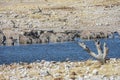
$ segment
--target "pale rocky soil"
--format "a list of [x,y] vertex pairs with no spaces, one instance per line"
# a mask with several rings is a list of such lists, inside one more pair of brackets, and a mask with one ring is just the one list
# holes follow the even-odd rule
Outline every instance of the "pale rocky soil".
[[[25,32],[29,32],[32,30],[52,30],[55,32],[63,32],[66,30],[76,30],[83,31],[81,34],[84,36],[88,35],[87,36],[91,35],[91,32],[93,32],[92,34],[97,32],[101,32],[106,33],[103,35],[109,34],[112,32],[116,32],[114,31],[120,32],[120,0],[28,0],[0,0],[0,30],[3,31],[4,34],[7,39],[7,41],[6,43],[10,46],[13,40],[17,40],[21,41],[18,39],[22,34],[22,40],[24,37],[24,41],[29,40],[29,42],[30,43],[38,43],[42,41],[39,41],[37,42],[33,40],[33,38],[31,40],[27,38],[26,40],[26,36],[24,34]],[[13,39],[11,42],[11,36]],[[30,42],[32,40],[34,41]]]
[[69,62],[71,61],[65,62],[58,62],[50,61],[52,62],[41,60],[43,61],[39,61],[28,64],[29,63],[15,63],[8,65],[0,65],[0,80],[120,80],[120,59],[110,59],[106,64],[102,65],[97,61],[93,60],[84,61],[78,62]]
[[[25,30],[31,30],[35,29],[39,30],[43,29],[44,30],[53,30],[57,31],[72,30],[83,30],[98,31],[120,31],[120,0],[79,0],[35,0],[30,2],[30,1],[21,0],[22,2],[23,3],[19,3],[20,0],[14,1],[16,0],[8,0],[12,2],[7,2],[8,1],[6,0],[6,3],[2,0],[1,2],[0,0],[0,19],[1,29],[6,31],[3,32],[9,31],[13,31],[13,33],[16,29],[17,27],[18,31],[17,32],[21,31],[21,35]],[[41,9],[41,12],[39,12],[38,7]]]
[[[12,36],[24,35],[24,32],[28,32],[32,30],[53,30],[56,32],[63,32],[66,30],[81,30],[85,31],[83,35],[90,32],[101,32],[101,31],[105,33],[117,31],[118,32],[120,32],[120,0],[38,0],[34,0],[30,2],[23,0],[22,4],[17,0],[0,0],[0,31],[1,29],[7,38],[8,38]],[[95,61],[75,62],[56,62],[56,63],[44,61],[31,63],[29,64],[18,63],[14,63],[10,65],[0,65],[0,80],[120,80],[120,62],[119,58],[118,60],[113,59],[113,60],[107,62],[106,64],[102,65]],[[38,8],[39,6],[40,10]]]

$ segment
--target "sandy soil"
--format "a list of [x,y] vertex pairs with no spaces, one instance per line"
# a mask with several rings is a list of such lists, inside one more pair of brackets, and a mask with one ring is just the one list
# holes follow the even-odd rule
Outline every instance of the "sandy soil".
[[[20,3],[20,0],[0,0],[0,28],[4,33],[8,35],[8,36],[16,33],[17,34],[22,34],[26,31],[35,30],[52,30],[60,32],[66,30],[80,30],[96,32],[102,31],[103,32],[112,32],[116,31],[120,32],[120,0],[39,0],[35,0],[30,2],[23,0]],[[102,65],[95,61],[76,62],[49,62],[45,61],[30,63],[31,64],[19,63],[14,63],[10,65],[0,65],[0,80],[52,80],[90,80],[88,79],[95,80],[119,80],[120,78],[120,71],[119,73],[120,67],[120,60],[113,59],[113,60],[107,62],[107,64],[103,65]]]
[[118,59],[112,59],[108,61],[107,62],[107,63],[103,65],[102,65],[97,61],[91,60],[85,61],[73,62],[67,61],[69,62],[56,62],[52,61],[52,62],[45,61],[43,60],[39,62],[39,61],[33,63],[27,64],[29,63],[15,63],[8,65],[0,65],[0,80],[119,80],[120,78],[120,71],[119,73],[120,67],[120,60]]
[[[72,30],[89,30],[94,32],[97,31],[120,31],[120,0],[96,0],[98,1],[94,0],[87,1],[81,0],[41,0],[39,1],[37,0],[29,2],[23,0],[22,3],[15,1],[7,2],[7,0],[6,1],[7,3],[1,1],[0,6],[0,16],[1,28],[4,29],[9,28],[14,26],[18,27],[20,31],[35,29],[53,30],[57,31]],[[15,22],[15,24],[11,23],[11,20]],[[39,11],[40,8],[41,11]],[[39,9],[38,8],[39,6]]]

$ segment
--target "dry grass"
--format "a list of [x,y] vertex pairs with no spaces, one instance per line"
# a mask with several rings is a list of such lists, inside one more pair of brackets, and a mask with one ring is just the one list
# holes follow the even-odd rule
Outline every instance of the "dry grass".
[[61,6],[60,7],[56,7],[46,8],[42,8],[45,10],[61,10],[70,11],[74,11],[76,9],[73,7]]
[[120,4],[120,0],[94,0],[93,3],[95,5],[100,5],[107,6]]
[[44,17],[40,14],[30,14],[29,17],[33,19],[39,19]]
[[[83,6],[83,4],[86,6],[105,6],[116,5],[120,5],[120,0],[85,0],[87,1],[81,0],[48,0],[48,2],[53,2],[53,4],[59,4],[56,6],[53,7],[55,8],[50,8],[48,9],[53,9],[58,10],[56,9],[60,10],[58,9],[67,10],[65,9],[70,10],[74,10],[74,8],[73,7],[65,6],[66,5],[70,5],[75,2],[79,2],[79,6]],[[24,3],[25,2],[21,3],[6,3],[5,5],[1,5],[0,10],[1,11],[8,10],[21,11],[25,11],[29,9],[34,9],[38,7],[39,6],[42,8],[47,8],[46,4],[48,3],[43,1],[42,0],[42,5],[41,2],[35,1],[36,2]],[[7,0],[7,2],[11,1],[12,0]],[[57,7],[57,6],[61,6],[62,7]],[[3,4],[2,2],[1,4]]]
[[[25,13],[25,14],[28,13],[29,14],[30,18],[39,18],[37,19],[42,18],[40,17],[44,15],[34,14],[29,13],[27,12],[30,12],[32,10],[36,10],[38,9],[38,5],[42,10],[60,10],[64,11],[62,10],[67,11],[76,11],[80,9],[82,11],[80,11],[81,13],[75,16],[78,16],[82,18],[83,19],[92,19],[95,15],[95,19],[99,19],[100,17],[104,17],[108,15],[101,13],[98,14],[94,13],[92,13],[96,11],[96,9],[92,9],[92,8],[89,10],[90,9],[86,10],[87,8],[84,7],[91,6],[107,6],[116,5],[120,5],[120,0],[86,0],[86,2],[83,0],[48,0],[48,2],[43,2],[45,1],[40,2],[36,2],[38,1],[31,3],[7,3],[4,5],[0,5],[0,12],[7,11],[13,11],[18,13],[19,14]],[[94,22],[89,22],[91,21],[82,20],[84,21],[80,23],[85,24],[87,24],[83,26],[86,26],[88,23],[88,25],[90,24],[94,24]],[[48,5],[49,2],[53,4],[52,5]],[[74,6],[74,7],[70,5],[73,5],[74,3]],[[76,4],[77,2],[77,5],[75,5]],[[12,0],[8,0],[10,1]]]
[[[82,76],[92,74],[92,73],[94,69],[95,70],[99,71],[98,72],[98,75],[104,75],[108,77],[112,75],[114,76],[118,76],[116,75],[120,76],[120,71],[119,73],[120,67],[119,68],[120,64],[120,61],[119,59],[115,61],[113,60],[108,61],[106,64],[102,65],[99,62],[90,60],[82,62],[59,62],[50,67],[49,66],[46,68],[50,70],[48,70],[51,75],[47,75],[43,78],[46,80],[60,80],[58,79],[62,80],[65,76],[69,75],[70,78],[74,78],[79,76],[84,77]],[[4,73],[0,74],[0,79],[5,79],[6,76],[17,76],[19,80],[20,79],[25,77],[20,76],[24,73],[20,73],[22,72],[19,70],[25,69],[27,73],[27,75],[31,76],[31,77],[35,76],[33,77],[38,77],[42,79],[40,74],[40,70],[42,69],[45,70],[47,69],[43,66],[42,65],[44,64],[37,63],[33,63],[29,64],[23,64],[17,65],[15,64],[0,66],[0,71]],[[69,66],[70,65],[71,65],[69,69],[68,67],[68,72],[66,68],[65,70],[65,64]],[[11,74],[11,71],[15,71],[15,74]],[[56,75],[59,74],[59,76],[55,77],[55,75]],[[93,75],[97,75],[95,74],[93,74]]]
[[[36,2],[25,2],[19,3],[21,2],[12,3],[14,2],[8,3],[0,3],[0,13],[5,12],[5,14],[3,14],[3,18],[5,16],[6,18],[6,20],[11,19],[20,19],[20,21],[24,20],[24,22],[18,24],[26,24],[29,18],[29,20],[34,20],[30,22],[33,23],[33,26],[37,24],[42,26],[37,26],[38,29],[52,29],[60,31],[60,29],[62,30],[64,29],[69,30],[67,29],[72,30],[92,30],[99,31],[97,30],[104,31],[116,31],[120,30],[118,26],[119,26],[119,15],[120,17],[119,10],[120,0],[45,0],[47,1],[41,0],[34,0]],[[9,17],[12,14],[18,14],[18,16],[17,18],[13,18]],[[43,12],[33,14],[34,12],[38,10],[38,6],[42,11]],[[34,23],[33,21],[37,21],[39,18],[39,22],[38,23]],[[66,21],[64,22],[59,20],[63,20],[66,19]],[[29,30],[29,28],[25,28],[23,29]],[[22,28],[24,27],[26,26],[22,26]],[[12,0],[8,0],[10,1]]]

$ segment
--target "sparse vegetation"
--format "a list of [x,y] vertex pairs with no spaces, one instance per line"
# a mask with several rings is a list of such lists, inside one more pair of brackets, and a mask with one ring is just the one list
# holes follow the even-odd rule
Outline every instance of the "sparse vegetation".
[[[10,38],[20,39],[20,43],[23,44],[41,43],[52,41],[54,42],[67,41],[73,41],[74,39],[74,35],[81,38],[90,39],[90,36],[92,39],[96,38],[104,38],[108,36],[112,32],[116,31],[120,32],[119,26],[120,24],[120,0],[0,0],[0,30],[5,33],[3,34],[5,35],[1,34],[2,43],[4,43],[2,38],[5,38],[4,35],[6,36],[7,44],[11,44]],[[63,62],[51,62],[47,61],[35,62],[29,64],[27,63],[13,63],[9,65],[0,65],[0,80],[34,80],[32,79],[39,80],[70,80],[68,79],[75,80],[98,80],[99,77],[100,79],[101,80],[109,80],[107,79],[114,80],[112,79],[119,80],[120,78],[120,59],[111,59],[106,61],[106,57],[108,53],[108,48],[106,44],[107,43],[104,43],[103,48],[103,50],[102,50],[100,42],[95,42],[96,47],[98,51],[98,54],[95,53],[91,51],[89,47],[83,43],[79,43],[80,46],[85,50],[92,56],[98,60],[89,60],[80,62],[73,62],[69,61]],[[79,30],[77,31],[70,31],[69,33],[69,30]],[[105,65],[101,65],[98,61],[99,61]],[[52,32],[48,31],[50,30],[54,30]],[[103,33],[101,34],[95,34],[97,33]],[[68,30],[66,33],[64,31]]]
[[[112,59],[107,61],[109,61],[109,62],[103,65],[101,65],[101,64],[97,62],[92,60],[92,61],[90,60],[82,62],[58,62],[54,63],[45,61],[46,62],[42,62],[42,61],[38,63],[39,62],[36,62],[28,64],[27,63],[19,64],[14,63],[10,65],[1,65],[0,68],[0,72],[3,74],[0,74],[0,80],[9,80],[9,78],[13,79],[15,78],[20,80],[27,79],[32,80],[30,79],[34,79],[38,78],[36,79],[49,80],[56,80],[56,79],[60,80],[58,79],[62,80],[60,79],[68,80],[73,78],[78,79],[78,80],[82,78],[83,79],[87,80],[92,79],[103,79],[103,80],[107,78],[108,79],[113,79],[113,78],[110,77],[113,76],[115,80],[119,80],[119,77],[116,76],[120,76],[120,70],[119,72],[120,66],[119,68],[120,64],[120,60],[119,59],[117,60]],[[15,72],[13,73],[10,72]],[[10,76],[15,76],[13,77]],[[97,78],[94,77],[96,76]]]

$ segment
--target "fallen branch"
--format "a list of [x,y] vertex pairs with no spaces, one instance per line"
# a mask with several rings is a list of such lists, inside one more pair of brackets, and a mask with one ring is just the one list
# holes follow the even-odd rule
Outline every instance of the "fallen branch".
[[77,43],[86,51],[93,57],[95,58],[103,64],[106,63],[107,58],[106,57],[108,53],[109,50],[105,42],[103,46],[103,52],[102,50],[100,46],[101,46],[100,42],[98,41],[95,42],[95,43],[98,53],[99,54],[96,54],[89,49],[89,47],[88,47],[82,42]]

